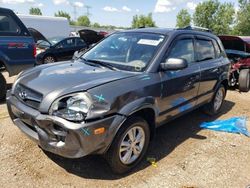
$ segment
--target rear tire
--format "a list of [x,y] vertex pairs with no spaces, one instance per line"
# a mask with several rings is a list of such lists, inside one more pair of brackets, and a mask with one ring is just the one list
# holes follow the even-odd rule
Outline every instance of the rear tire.
[[0,73],[0,101],[5,99],[6,95],[7,85],[6,86],[6,81],[3,75]]
[[203,111],[207,114],[211,116],[217,115],[220,111],[224,101],[226,93],[225,87],[223,85],[219,85],[221,86],[217,89],[211,102],[207,104],[203,107]]
[[[122,174],[131,171],[143,158],[147,150],[149,144],[150,138],[150,129],[148,124],[145,120],[140,117],[130,117],[121,127],[114,139],[109,149],[105,155],[105,157],[111,168],[114,173],[118,174]],[[134,135],[134,140],[130,138],[130,134]],[[130,157],[126,157],[127,153]]]
[[44,57],[43,62],[45,64],[53,63],[57,61],[56,60],[52,55],[48,55]]
[[243,69],[240,71],[239,78],[239,90],[242,92],[247,92],[249,91],[250,83],[250,74],[249,69]]

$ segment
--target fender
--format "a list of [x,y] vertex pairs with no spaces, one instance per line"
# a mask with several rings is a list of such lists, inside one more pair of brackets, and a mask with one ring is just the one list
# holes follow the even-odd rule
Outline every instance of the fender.
[[156,116],[159,115],[159,110],[156,106],[156,102],[154,98],[149,96],[150,97],[146,97],[140,98],[129,103],[122,108],[120,109],[118,113],[123,115],[125,116],[129,116],[136,112],[146,108],[152,108],[150,109],[154,110]]
[[[217,91],[217,90],[221,84],[225,81],[226,81],[228,85],[229,76],[227,72],[223,72],[220,76],[213,90],[214,92]],[[226,88],[225,88],[226,90],[228,89]]]
[[[115,119],[115,123],[111,124],[109,132],[109,138],[107,138],[106,142],[108,143],[106,148],[101,152],[105,153],[108,150],[119,130],[123,124],[127,119],[129,116],[143,109],[149,108],[155,111],[155,116],[158,116],[159,112],[159,111],[156,106],[156,102],[154,98],[152,97],[144,97],[133,101],[124,106],[117,114],[119,114],[119,116]],[[154,135],[154,133],[153,132],[152,139]]]

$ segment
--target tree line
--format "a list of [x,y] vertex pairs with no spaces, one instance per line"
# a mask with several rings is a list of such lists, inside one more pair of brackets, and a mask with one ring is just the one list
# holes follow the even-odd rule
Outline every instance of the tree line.
[[[70,14],[64,11],[60,10],[53,15],[56,17],[63,17],[67,18],[70,24],[70,25],[79,26],[91,27],[98,28],[115,29],[128,29],[124,27],[118,27],[111,25],[101,25],[98,23],[91,23],[91,22],[88,16],[84,15],[78,17],[77,20],[72,20]],[[32,15],[42,15],[41,9],[32,7],[31,9],[30,7],[29,14]]]
[[[91,22],[88,16],[84,15],[83,16],[79,16],[76,21],[72,20],[70,14],[66,12],[62,11],[59,11],[54,14],[55,17],[63,17],[67,18],[70,24],[71,25],[82,26],[98,28],[117,29],[128,29],[128,27],[119,27],[111,25],[101,25],[98,23],[91,23]],[[134,16],[132,21],[131,28],[150,27],[154,27],[156,26],[154,20],[153,22],[152,13],[147,14],[149,15],[136,15]],[[42,13],[40,9],[38,8],[32,8],[34,7],[30,8],[29,13],[31,15],[42,15]]]
[[249,0],[239,0],[239,7],[237,10],[232,3],[225,2],[223,3],[217,0],[208,0],[198,4],[193,15],[190,15],[186,9],[182,9],[177,15],[176,22],[176,27],[181,28],[192,24],[196,26],[203,27],[211,29],[214,33],[218,35],[222,34],[239,35],[250,35],[250,4]]
[[[176,19],[176,27],[181,28],[189,25],[193,25],[201,27],[209,28],[217,35],[221,34],[242,35],[250,36],[250,4],[249,0],[239,0],[239,6],[237,10],[232,3],[225,2],[221,2],[217,0],[205,0],[207,1],[200,2],[195,9],[193,15],[190,14],[187,9],[183,9],[178,12]],[[98,23],[91,23],[89,17],[85,15],[77,17],[77,20],[72,20],[70,14],[63,11],[59,11],[53,15],[59,17],[64,17],[68,19],[71,25],[85,26],[90,27],[100,28],[115,29],[117,28],[122,29],[128,29],[125,27],[118,27],[110,25],[101,25]],[[152,17],[152,12],[147,15],[135,15],[132,20],[130,28],[153,27],[157,27]],[[30,14],[42,15],[41,9],[37,8],[30,8]]]

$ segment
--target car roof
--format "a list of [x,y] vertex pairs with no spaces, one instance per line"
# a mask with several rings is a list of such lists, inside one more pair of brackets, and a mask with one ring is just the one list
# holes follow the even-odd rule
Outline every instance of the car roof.
[[70,37],[66,36],[53,36],[55,37],[50,37],[47,39],[57,39],[61,40],[75,38],[81,38],[77,36],[68,36]]
[[13,11],[11,9],[5,8],[0,7],[0,11]]
[[188,34],[204,35],[207,36],[212,37],[217,39],[218,37],[211,32],[195,30],[196,29],[189,29],[167,28],[156,28],[152,27],[154,28],[143,28],[127,30],[121,31],[122,32],[133,32],[148,33],[152,33],[164,35],[170,35],[178,33],[179,34],[183,33]]
[[154,28],[141,28],[128,30],[122,31],[120,32],[136,32],[151,33],[160,34],[165,35],[172,31],[173,31],[173,29],[163,28],[156,28],[152,27]]

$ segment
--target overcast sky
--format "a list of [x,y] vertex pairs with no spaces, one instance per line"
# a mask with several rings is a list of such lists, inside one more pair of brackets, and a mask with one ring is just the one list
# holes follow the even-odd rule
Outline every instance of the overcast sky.
[[[147,14],[151,12],[153,13],[153,17],[156,22],[156,25],[160,27],[175,27],[176,19],[176,15],[180,9],[185,8],[192,14],[194,10],[198,3],[203,0],[135,0],[0,0],[0,6],[13,9],[16,12],[23,14],[28,14],[30,7],[39,7],[44,15],[53,16],[58,10],[62,10],[68,12],[74,19],[74,10],[73,6],[75,6],[77,11],[77,16],[81,15],[86,13],[86,6],[91,6],[90,11],[91,15],[90,18],[91,22],[97,22],[103,25],[130,26],[132,19],[133,15],[138,14]],[[219,2],[232,2],[237,9],[237,0],[223,0]]]

